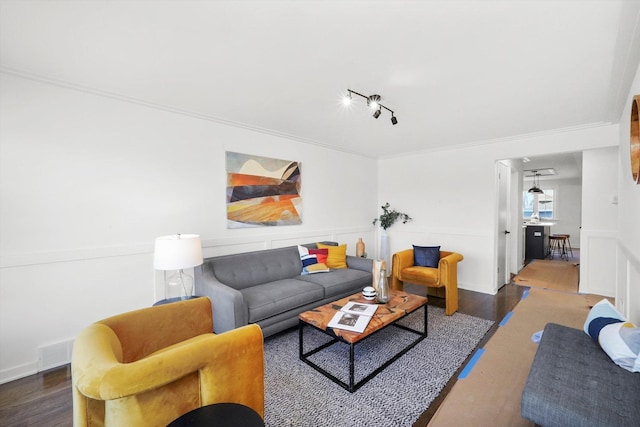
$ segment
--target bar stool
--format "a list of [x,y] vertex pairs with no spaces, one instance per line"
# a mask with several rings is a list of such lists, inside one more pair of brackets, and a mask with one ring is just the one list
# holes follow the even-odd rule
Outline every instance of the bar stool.
[[561,259],[566,258],[568,261],[568,255],[566,251],[566,243],[565,245],[567,239],[566,235],[553,234],[549,236],[549,257],[553,259],[555,252],[557,251]]
[[572,248],[570,242],[570,234],[556,234],[556,236],[563,236],[567,239],[562,242],[564,246],[566,244],[565,250],[565,254],[567,254],[567,259],[568,257],[568,253],[572,254],[571,255],[572,258],[574,256],[572,250]]

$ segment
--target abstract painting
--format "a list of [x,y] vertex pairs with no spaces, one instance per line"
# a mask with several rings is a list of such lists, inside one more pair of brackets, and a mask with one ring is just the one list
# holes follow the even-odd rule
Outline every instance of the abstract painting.
[[233,152],[226,152],[227,186],[227,228],[236,228],[266,226],[297,225],[302,223],[301,216],[302,203],[301,194],[301,175],[299,162],[269,158]]

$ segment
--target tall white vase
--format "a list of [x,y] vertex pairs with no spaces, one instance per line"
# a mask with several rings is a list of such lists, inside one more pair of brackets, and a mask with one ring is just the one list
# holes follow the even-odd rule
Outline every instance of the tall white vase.
[[390,274],[391,269],[390,250],[389,241],[389,237],[385,229],[380,228],[380,252],[379,259],[384,260],[386,264],[387,274]]

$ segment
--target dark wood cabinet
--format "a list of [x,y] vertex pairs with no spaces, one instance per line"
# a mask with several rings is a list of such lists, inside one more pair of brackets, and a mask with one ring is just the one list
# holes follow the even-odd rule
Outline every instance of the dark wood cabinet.
[[542,259],[546,258],[548,248],[549,226],[527,225],[525,235],[525,259]]

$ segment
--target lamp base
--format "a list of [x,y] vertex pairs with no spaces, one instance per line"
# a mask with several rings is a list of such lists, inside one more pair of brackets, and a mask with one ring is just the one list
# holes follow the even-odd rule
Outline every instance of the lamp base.
[[169,276],[165,270],[165,299],[190,299],[193,295],[194,281],[193,277],[187,274],[182,269],[172,272]]

